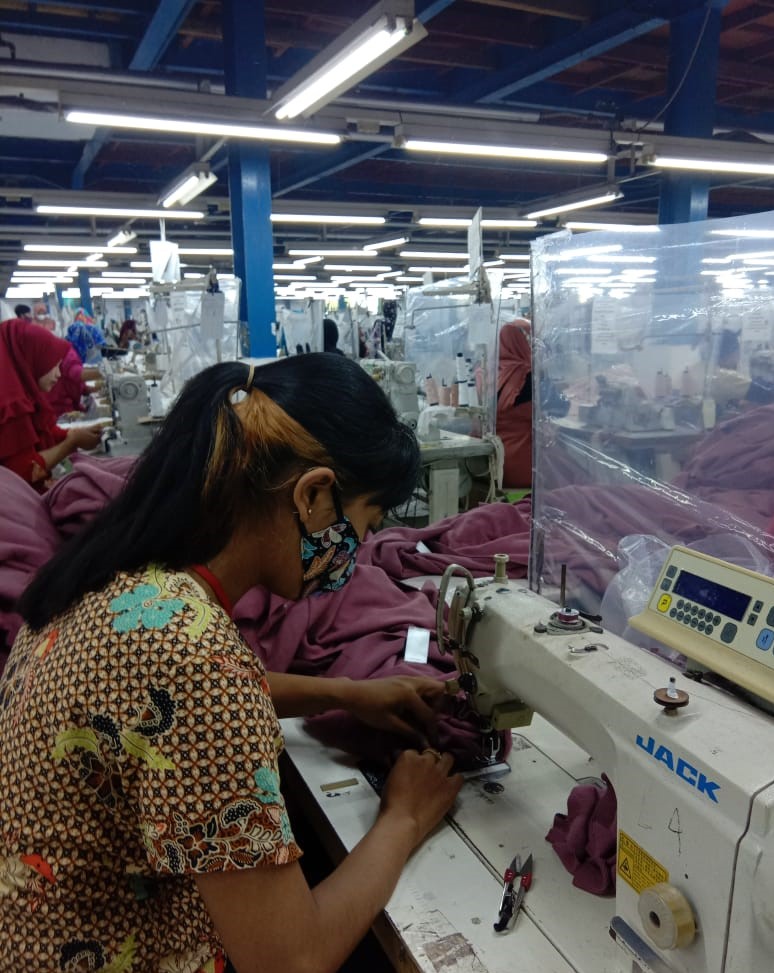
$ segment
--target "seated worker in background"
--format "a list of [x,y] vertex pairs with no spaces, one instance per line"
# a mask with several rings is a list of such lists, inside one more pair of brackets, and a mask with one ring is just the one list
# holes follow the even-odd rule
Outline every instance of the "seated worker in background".
[[131,319],[127,319],[123,323],[120,330],[118,340],[118,347],[124,349],[128,349],[131,342],[135,342],[139,340],[135,320]]
[[32,320],[32,311],[29,305],[23,304],[19,304],[14,307],[14,318],[21,319]]
[[74,321],[67,329],[66,338],[74,347],[82,362],[89,364],[96,364],[102,360],[101,348],[106,344],[104,336],[100,330],[84,312],[79,311]]
[[29,321],[22,319],[11,319],[0,324],[0,463],[19,475],[42,494],[50,485],[50,471],[78,448],[93,449],[100,443],[101,431],[98,427],[63,430],[56,425],[56,416],[47,398],[60,376],[60,364],[70,348],[67,342]]
[[344,356],[321,353],[287,357],[257,368],[236,361],[214,365],[189,381],[119,495],[38,573],[17,606],[26,621],[14,644],[0,684],[0,814],[5,831],[4,867],[13,868],[14,893],[0,897],[0,968],[35,973],[74,969],[223,971],[227,958],[237,973],[334,973],[388,901],[406,859],[452,805],[462,778],[450,775],[452,757],[430,749],[402,752],[388,778],[374,826],[335,871],[312,890],[305,880],[280,786],[278,759],[284,743],[278,718],[342,709],[373,725],[403,732],[424,746],[444,684],[427,678],[343,679],[266,673],[230,618],[232,605],[257,584],[287,599],[333,596],[350,579],[363,535],[389,509],[410,497],[419,473],[419,446],[370,375]]
[[[68,343],[69,347],[60,364],[60,377],[48,394],[48,400],[52,410],[57,417],[70,413],[87,411],[81,400],[97,389],[88,385],[88,381],[100,382],[103,378],[102,372],[96,366],[84,366],[74,347]],[[45,305],[36,305],[34,322],[50,331],[54,331],[54,322],[47,314]]]
[[[505,446],[503,485],[506,489],[529,489],[532,484],[532,465],[533,377],[532,373],[531,324],[526,318],[519,318],[503,325],[500,330],[499,346],[496,425],[494,430]],[[560,417],[567,414],[571,404],[552,382],[545,380],[541,384],[540,408],[545,414]]]
[[530,340],[530,322],[522,317],[503,325],[500,330],[497,392],[496,433],[503,443],[505,456],[504,462],[503,485],[507,488],[530,488],[532,483],[532,360]]
[[[740,372],[741,348],[739,332],[724,329],[716,335],[707,334],[700,352],[705,360],[687,371],[692,372],[692,380],[699,394],[703,392],[715,401],[717,421],[733,417],[748,406],[767,404],[774,401],[774,387],[759,379],[753,379]],[[713,363],[711,356],[713,341],[716,347],[716,357]]]
[[336,322],[330,318],[323,319],[323,351],[343,355],[343,351],[337,347],[339,338],[339,332]]
[[56,323],[49,313],[46,305],[42,303],[35,304],[33,318],[34,322],[40,326],[53,333],[56,329]]

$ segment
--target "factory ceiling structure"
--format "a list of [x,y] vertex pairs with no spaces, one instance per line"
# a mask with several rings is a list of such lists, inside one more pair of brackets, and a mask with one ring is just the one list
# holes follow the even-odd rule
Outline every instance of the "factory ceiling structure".
[[[365,251],[369,262],[410,279],[414,268],[464,257],[467,225],[478,207],[483,207],[485,256],[526,256],[530,239],[561,226],[610,222],[638,226],[702,216],[725,217],[774,209],[774,0],[545,0],[382,0],[112,0],[0,0],[0,289],[35,256],[35,240],[82,248],[83,260],[114,242],[110,266],[131,274],[131,264],[147,262],[147,240],[158,237],[161,212],[167,237],[179,243],[192,266],[230,264],[232,208],[245,205],[228,160],[235,141],[261,156],[270,173],[273,260],[277,275],[322,255],[312,276],[351,272]],[[350,85],[290,116],[297,83],[378,15],[407,24],[406,35],[389,55],[371,60]],[[249,93],[239,79],[247,60],[259,69],[266,91]],[[134,255],[117,250],[121,240],[133,242]]]

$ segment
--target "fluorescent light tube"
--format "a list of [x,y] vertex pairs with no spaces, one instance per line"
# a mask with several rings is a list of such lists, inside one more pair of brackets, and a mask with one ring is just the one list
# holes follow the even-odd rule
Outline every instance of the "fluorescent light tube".
[[[537,221],[530,219],[509,219],[483,218],[480,226],[485,229],[524,229],[536,227]],[[440,228],[466,228],[472,226],[472,219],[468,218],[428,217],[418,219],[418,225]]]
[[625,233],[648,233],[659,232],[660,227],[656,225],[616,223],[610,222],[569,221],[564,224],[565,228],[575,231],[588,231],[601,230]]
[[274,274],[274,280],[299,281],[315,281],[318,279],[313,275],[285,274],[284,273]]
[[404,250],[400,252],[400,257],[406,258],[417,259],[451,260],[456,261],[461,259],[467,260],[469,256],[467,252],[432,251],[418,250]]
[[65,260],[24,259],[23,259],[18,259],[18,266],[35,267],[79,267],[108,267],[107,261]]
[[529,262],[531,258],[530,254],[501,253],[500,252],[499,258],[506,261],[519,262]]
[[65,113],[65,121],[85,125],[197,135],[209,135],[228,138],[327,145],[336,145],[342,141],[337,134],[308,130],[290,129],[279,126],[274,127],[154,117],[116,114],[105,112],[71,110]]
[[452,275],[460,275],[468,273],[468,265],[461,267],[437,266],[408,266],[409,273],[424,273],[428,272],[437,273],[442,273]]
[[375,251],[401,246],[408,242],[408,237],[402,236],[392,238],[366,244],[362,247],[364,251]]
[[618,190],[612,189],[607,192],[575,201],[570,201],[539,209],[528,214],[528,218],[537,219],[570,211],[587,208],[591,206],[600,205],[622,198],[622,193]]
[[136,233],[128,229],[122,229],[107,241],[107,248],[112,249],[116,252],[137,252],[136,248],[132,248],[128,250],[123,249],[119,249],[122,245],[130,242],[138,237]]
[[368,259],[373,259],[376,255],[374,252],[351,249],[328,249],[319,247],[315,249],[294,248],[287,251],[289,256],[340,257],[344,257]]
[[593,151],[568,150],[519,146],[475,144],[428,140],[408,139],[401,146],[409,151],[498,158],[522,159],[593,164],[606,163],[608,156],[604,153]]
[[179,247],[178,250],[179,255],[192,256],[218,256],[222,257],[233,256],[233,249],[228,247],[222,248],[193,248]]
[[179,203],[185,205],[217,181],[217,176],[211,172],[209,166],[205,163],[197,163],[189,167],[171,188],[163,194],[160,200],[162,207],[166,209]]
[[152,261],[130,261],[130,267],[152,269]]
[[311,224],[326,224],[375,226],[382,225],[386,222],[386,218],[382,216],[368,216],[362,215],[354,216],[340,215],[277,213],[272,213],[270,218],[272,223]]
[[749,162],[726,160],[719,160],[670,156],[657,154],[647,160],[648,164],[660,168],[705,172],[731,173],[774,176],[774,163]]
[[[23,250],[27,252],[50,253],[81,253],[92,254],[98,249],[95,244],[85,245],[37,244],[33,243],[24,244]],[[112,250],[113,253],[132,254],[137,252],[137,247],[119,247]]]
[[99,218],[106,218],[115,217],[139,219],[185,219],[194,220],[203,219],[205,215],[203,212],[182,210],[172,211],[152,209],[137,209],[126,207],[113,207],[54,205],[41,204],[36,206],[36,212],[42,214],[84,216],[91,216]]
[[426,28],[413,17],[413,4],[402,3],[398,6],[388,0],[382,0],[356,20],[339,38],[320,52],[308,64],[276,92],[275,117],[281,120],[310,114],[427,36]]
[[720,230],[714,229],[709,232],[712,235],[758,239],[770,239],[774,238],[774,229],[763,229],[737,230],[720,229]]
[[366,269],[370,272],[388,272],[392,270],[391,265],[375,265],[369,264],[365,266],[350,265],[344,264],[324,264],[322,269],[326,271],[339,271],[348,272]]
[[420,276],[404,275],[396,278],[396,282],[405,283],[422,282],[424,278]]

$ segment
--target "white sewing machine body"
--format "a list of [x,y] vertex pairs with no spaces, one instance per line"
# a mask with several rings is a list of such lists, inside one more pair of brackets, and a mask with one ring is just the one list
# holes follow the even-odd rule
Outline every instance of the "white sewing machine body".
[[[632,969],[655,973],[745,973],[770,968],[774,951],[774,744],[774,718],[740,700],[709,685],[680,680],[680,688],[690,692],[690,704],[669,716],[654,700],[654,691],[667,686],[675,668],[612,634],[588,629],[553,635],[545,626],[557,606],[516,581],[494,581],[474,589],[480,612],[455,651],[459,667],[476,678],[470,697],[477,710],[501,727],[529,722],[529,713],[518,715],[521,700],[578,744],[613,781],[618,801],[618,848],[616,897],[609,900],[610,932],[634,962]],[[640,895],[658,882],[673,888],[687,900],[690,916],[666,914],[664,903]],[[577,953],[570,960],[583,973],[600,973],[600,967]],[[449,632],[461,631],[452,602]],[[546,808],[545,832],[550,828],[556,807]],[[567,920],[554,909],[557,928]],[[562,940],[547,930],[553,942]],[[621,953],[621,970],[628,959]]]

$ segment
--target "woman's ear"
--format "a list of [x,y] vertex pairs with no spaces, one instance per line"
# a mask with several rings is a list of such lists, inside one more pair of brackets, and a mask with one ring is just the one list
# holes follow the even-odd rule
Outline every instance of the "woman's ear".
[[331,511],[335,510],[332,493],[336,480],[335,472],[330,467],[316,467],[307,471],[300,476],[293,489],[292,499],[296,511],[302,523],[308,528],[311,523],[315,523],[318,518],[324,523],[325,517],[329,516]]

